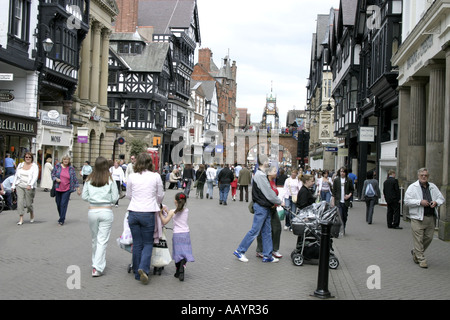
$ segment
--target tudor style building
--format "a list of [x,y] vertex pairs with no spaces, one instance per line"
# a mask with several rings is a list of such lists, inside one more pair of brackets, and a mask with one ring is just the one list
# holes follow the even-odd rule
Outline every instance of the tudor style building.
[[[148,111],[155,112],[155,127],[143,127],[138,124],[131,129],[124,121],[122,129],[128,130],[156,132],[160,128],[158,135],[162,138],[157,146],[161,148],[161,162],[169,162],[172,149],[178,142],[171,141],[171,134],[177,128],[187,127],[189,101],[191,94],[190,81],[194,66],[194,54],[197,43],[201,43],[197,4],[196,0],[175,1],[171,0],[136,0],[130,1],[118,0],[119,14],[115,32],[135,33],[137,27],[138,32],[145,40],[146,46],[155,48],[159,45],[160,50],[167,50],[170,56],[167,61],[171,64],[170,68],[166,65],[166,74],[170,74],[171,79],[167,78],[168,92],[167,101],[156,101]],[[136,112],[128,105],[123,103],[120,107],[123,112],[122,119],[131,120]],[[162,53],[154,57],[149,56],[150,59],[165,60],[167,56]],[[155,133],[145,137],[148,147],[154,146],[154,141],[148,140],[150,136],[154,137]],[[121,153],[127,154],[127,143],[120,147]],[[143,87],[143,84],[132,87],[136,90]],[[132,54],[138,57],[142,53],[134,52]],[[117,108],[114,103],[110,108]],[[145,78],[140,80],[142,82],[146,82]],[[157,84],[162,88],[164,84]]]

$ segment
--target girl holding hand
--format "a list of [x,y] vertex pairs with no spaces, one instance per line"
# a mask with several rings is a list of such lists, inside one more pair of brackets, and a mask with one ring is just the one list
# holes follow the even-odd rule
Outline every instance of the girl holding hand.
[[190,232],[188,224],[188,215],[189,211],[186,207],[186,195],[183,193],[176,193],[174,202],[176,209],[172,210],[165,216],[162,208],[159,214],[162,222],[165,226],[173,217],[173,230],[172,253],[174,261],[175,261],[176,269],[175,277],[179,278],[180,281],[184,281],[184,274],[187,261],[188,262],[195,262],[194,258],[192,254],[192,249],[190,237]]

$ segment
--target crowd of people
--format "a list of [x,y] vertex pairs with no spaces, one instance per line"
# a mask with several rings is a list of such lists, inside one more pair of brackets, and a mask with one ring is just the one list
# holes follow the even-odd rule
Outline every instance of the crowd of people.
[[[46,161],[40,187],[53,194],[59,216],[58,225],[64,226],[70,195],[75,192],[89,203],[88,220],[92,238],[92,277],[103,275],[106,264],[106,250],[114,218],[112,207],[118,206],[122,191],[126,191],[126,197],[130,199],[128,207],[128,223],[133,238],[132,265],[135,278],[144,284],[148,283],[154,241],[162,237],[162,227],[170,221],[174,223],[172,249],[176,270],[175,277],[183,282],[186,263],[195,261],[192,252],[188,222],[189,210],[186,205],[193,188],[198,199],[214,199],[214,187],[218,187],[219,205],[226,206],[229,199],[235,202],[239,188],[239,201],[249,202],[254,215],[251,227],[233,253],[240,261],[247,262],[246,252],[255,239],[257,239],[256,255],[264,262],[278,262],[282,255],[279,251],[282,230],[291,230],[291,215],[286,213],[283,229],[276,207],[286,207],[295,212],[319,201],[325,201],[338,208],[345,230],[349,209],[356,193],[357,177],[343,167],[336,171],[280,168],[271,165],[268,156],[259,155],[254,169],[243,165],[170,165],[166,162],[160,172],[154,172],[151,156],[145,153],[131,156],[129,165],[99,157],[92,168],[87,160],[79,172],[84,183],[79,185],[77,174],[69,156],[65,156],[53,166],[51,157]],[[404,202],[409,208],[414,247],[412,251],[413,261],[423,268],[428,267],[424,253],[433,238],[437,209],[445,200],[437,187],[428,181],[429,175],[426,167],[418,170],[418,180],[409,186],[405,194]],[[2,182],[0,192],[7,198],[5,190],[16,193],[17,201],[18,225],[23,225],[25,214],[29,214],[31,223],[35,221],[34,199],[36,192],[39,170],[30,152],[24,154],[24,161],[8,171],[10,175]],[[387,228],[400,229],[400,192],[394,169],[390,170],[382,188],[387,204]],[[379,185],[372,172],[368,172],[362,186],[359,199],[366,203],[366,222],[371,225],[375,206],[381,196]],[[175,194],[172,211],[163,203],[167,181],[170,189],[184,189]],[[248,193],[251,185],[251,199]]]

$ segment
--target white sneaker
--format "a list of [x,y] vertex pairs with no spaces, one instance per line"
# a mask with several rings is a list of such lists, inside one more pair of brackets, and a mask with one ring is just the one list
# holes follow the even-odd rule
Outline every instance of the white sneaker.
[[285,230],[288,230],[289,227],[285,226],[284,227],[283,229]]
[[278,258],[282,258],[283,257],[282,254],[277,251],[273,251],[272,253],[273,257]]
[[243,262],[248,262],[248,260],[245,255],[245,254],[240,253],[236,250],[235,252],[234,250],[234,254],[238,259],[239,260]]

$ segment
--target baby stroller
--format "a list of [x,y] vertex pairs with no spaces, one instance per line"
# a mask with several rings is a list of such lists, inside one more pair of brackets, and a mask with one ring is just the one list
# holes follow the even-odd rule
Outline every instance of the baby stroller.
[[[334,222],[331,228],[331,237],[338,238],[342,232],[342,223],[336,207],[330,208],[329,204],[324,201],[319,203],[316,203],[294,213],[288,208],[284,208],[292,217],[291,224],[294,235],[298,236],[296,247],[296,249],[292,251],[291,256],[292,262],[297,266],[301,266],[306,261],[313,261],[319,259],[321,236],[321,228],[320,221],[322,220]],[[339,265],[339,259],[335,256],[332,244],[333,240],[331,239],[330,247],[329,266],[332,269],[336,269]]]
[[[153,274],[161,275],[162,270],[164,270],[164,266],[168,265],[172,261],[171,256],[167,245],[167,241],[165,236],[165,232],[163,232],[163,238],[159,239],[159,243],[154,243],[151,263],[151,267],[153,267]],[[127,212],[124,219],[124,230],[120,238],[117,239],[117,242],[120,248],[132,254],[133,245],[132,240],[131,231],[128,224],[128,212]],[[132,269],[132,262],[127,268],[128,273],[131,273]]]

